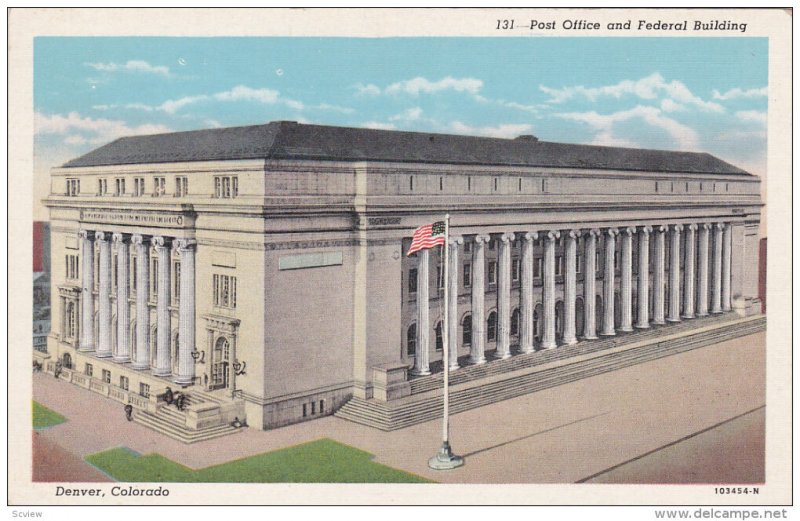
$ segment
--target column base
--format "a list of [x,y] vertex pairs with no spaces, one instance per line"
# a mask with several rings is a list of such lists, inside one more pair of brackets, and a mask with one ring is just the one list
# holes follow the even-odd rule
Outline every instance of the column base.
[[693,313],[691,314],[685,314],[681,317],[684,319],[691,319],[695,318],[695,314]]
[[631,326],[621,326],[619,329],[620,332],[631,332],[633,331],[633,327]]
[[616,336],[616,332],[614,331],[604,331],[600,333],[600,336]]
[[721,310],[713,310],[710,312],[712,315],[716,315],[721,314],[724,312]]
[[471,356],[469,360],[471,364],[478,365],[483,364],[487,362],[486,357],[482,355],[478,358],[474,358],[472,357]]
[[665,320],[668,322],[672,323],[676,323],[681,322],[681,319],[679,318],[669,318],[669,317]]
[[423,376],[430,375],[431,373],[429,369],[419,369],[421,370],[416,369],[412,369],[410,373],[411,375],[416,376]]
[[725,312],[731,311],[732,309],[732,307],[723,307],[722,311]]
[[701,312],[697,313],[696,317],[698,317],[698,318],[707,316],[710,314],[707,312]]
[[142,370],[146,370],[150,368],[149,364],[139,364],[133,363],[131,366],[132,369],[141,371]]
[[194,379],[192,376],[176,376],[173,380],[174,383],[181,385],[188,385],[193,383]]
[[541,349],[555,349],[557,346],[556,342],[546,343],[543,342],[540,346]]
[[511,358],[512,356],[510,352],[505,352],[507,353],[496,353],[494,357],[496,359],[501,360]]
[[527,354],[535,352],[536,348],[532,345],[528,345],[524,347],[520,347],[520,351],[519,349],[520,354]]
[[599,337],[595,334],[591,335],[586,335],[581,338],[584,340],[597,340]]
[[121,364],[124,363],[128,363],[131,361],[130,356],[121,356],[123,357],[117,356],[113,356],[112,359],[113,362]]
[[455,365],[450,365],[448,369],[450,370],[448,371],[454,371],[460,369],[461,366],[460,365],[456,363]]
[[572,338],[568,339],[564,339],[562,342],[562,345],[573,345],[578,343],[578,342],[577,338]]
[[646,329],[650,328],[650,324],[648,323],[646,324],[636,324],[635,327],[637,329]]
[[95,357],[100,358],[109,358],[113,355],[111,351],[96,351],[95,353]]
[[159,377],[167,377],[171,375],[172,374],[170,369],[153,369],[152,375]]
[[83,353],[87,353],[94,352],[96,348],[92,347],[79,347],[78,350],[78,352]]

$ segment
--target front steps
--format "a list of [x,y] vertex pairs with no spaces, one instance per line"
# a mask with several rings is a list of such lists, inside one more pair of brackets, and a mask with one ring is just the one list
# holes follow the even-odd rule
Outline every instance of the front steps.
[[[739,319],[734,313],[721,316],[713,316],[632,333],[529,354],[517,355],[509,359],[462,368],[450,374],[450,410],[453,414],[611,371],[762,331],[767,327],[764,315]],[[439,418],[442,414],[442,373],[411,380],[412,395],[395,401],[383,402],[372,399],[366,400],[354,397],[336,412],[335,416],[386,431],[396,430]]]
[[226,423],[195,429],[188,427],[186,411],[190,408],[208,404],[220,404],[224,401],[202,391],[191,391],[186,393],[186,407],[185,411],[180,411],[173,405],[163,405],[159,407],[156,413],[140,410],[134,410],[133,415],[134,421],[172,438],[188,444],[212,439],[227,435],[234,434],[243,430]]

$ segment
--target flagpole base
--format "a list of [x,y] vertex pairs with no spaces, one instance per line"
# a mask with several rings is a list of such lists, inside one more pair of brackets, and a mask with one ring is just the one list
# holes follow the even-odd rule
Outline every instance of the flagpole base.
[[451,470],[459,467],[464,464],[464,460],[462,457],[454,455],[448,442],[444,442],[438,453],[433,457],[429,459],[428,465],[431,469],[438,470]]

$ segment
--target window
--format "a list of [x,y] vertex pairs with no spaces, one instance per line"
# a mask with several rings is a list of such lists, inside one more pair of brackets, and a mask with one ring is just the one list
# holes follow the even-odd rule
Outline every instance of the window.
[[466,263],[463,267],[463,284],[465,288],[471,287],[471,265],[470,263]]
[[619,270],[619,257],[618,252],[615,251],[614,254],[613,258],[613,262],[614,270]]
[[414,176],[410,176],[409,179],[409,190],[412,191],[414,190]]
[[414,356],[416,353],[416,324],[414,323],[409,326],[407,330],[406,343],[406,348],[407,356]]
[[134,196],[142,196],[145,191],[145,182],[144,178],[134,178]]
[[464,253],[467,254],[471,253],[472,251],[472,244],[474,244],[470,241],[466,241],[464,245]]
[[490,238],[488,242],[488,247],[490,251],[496,250],[495,249],[495,240]]
[[488,283],[491,285],[496,284],[497,280],[497,265],[496,261],[489,261],[488,266]]
[[65,257],[65,268],[66,278],[72,280],[77,280],[79,277],[79,263],[77,255],[67,254]]
[[129,389],[129,381],[128,377],[124,376],[120,376],[119,385],[119,387],[126,391]]
[[543,263],[543,257],[535,257],[533,267],[533,275],[534,279],[542,279]]
[[66,315],[64,337],[71,339],[75,339],[77,336],[77,310],[75,302],[67,302],[65,313]]
[[92,364],[88,363],[85,364],[85,369],[84,371],[85,375],[90,377],[93,376],[93,368]]
[[319,405],[319,413],[322,414],[324,413],[324,400],[320,400]]
[[112,270],[111,274],[112,282],[112,292],[116,292],[118,285],[118,254],[114,253],[112,257]]
[[443,178],[441,177],[439,177],[439,190],[442,191],[443,189]]
[[137,288],[137,257],[135,253],[131,255],[129,264],[130,268],[129,289],[131,293],[135,293]]
[[165,195],[166,191],[166,179],[163,177],[153,177],[153,196],[159,197]]
[[235,198],[238,194],[238,176],[214,176],[215,196],[217,198]]
[[302,415],[303,417],[307,417],[307,404],[303,404],[302,407]]
[[182,197],[188,195],[188,177],[183,176],[179,176],[174,180],[176,180],[175,187],[175,197]]
[[150,275],[149,279],[150,285],[150,298],[153,299],[156,297],[158,290],[158,273],[159,265],[157,257],[151,257],[150,262]]
[[73,178],[68,178],[66,181],[66,196],[78,196],[80,192],[80,180]]
[[512,271],[511,269],[512,276],[512,280],[516,282],[517,281],[519,281],[520,277],[520,263],[519,259],[512,259]]
[[172,284],[171,295],[172,301],[174,304],[178,304],[180,300],[180,291],[181,269],[181,265],[180,261],[176,260],[172,264],[172,275],[171,280]]
[[125,179],[123,178],[115,178],[115,196],[122,196],[126,193],[125,186]]
[[144,383],[140,383],[139,388],[139,393],[142,397],[149,398],[150,394],[150,388],[149,384]]
[[418,273],[416,268],[409,269],[408,288],[409,293],[417,293],[417,285]]
[[236,307],[236,277],[228,275],[213,274],[213,286],[214,290],[213,295],[213,302],[214,306],[235,309]]
[[496,341],[497,335],[497,313],[493,311],[488,315],[487,326],[487,340],[491,342]]
[[471,345],[472,335],[472,320],[471,315],[467,314],[462,320],[462,345]]
[[498,179],[496,178],[494,178],[494,191],[497,191],[498,189]]
[[600,253],[599,251],[595,251],[595,273],[598,273],[600,270]]
[[583,270],[584,257],[582,255],[578,255],[576,259],[576,274],[581,274]]
[[518,191],[522,191],[522,177],[518,178]]
[[436,351],[442,351],[443,349],[442,321],[438,321],[435,327],[435,347]]
[[109,370],[103,369],[102,372],[102,378],[103,382],[111,384],[111,373]]
[[468,185],[468,191],[471,191],[472,187],[471,186],[471,177],[467,177]]
[[563,256],[556,256],[555,261],[555,275],[558,276],[562,276],[563,274],[563,260],[564,260]]
[[316,412],[316,406],[315,408],[316,402],[311,401],[311,413],[313,416]]
[[519,308],[515,308],[512,313],[510,323],[510,335],[515,336],[519,334],[519,326],[520,312]]
[[441,266],[437,266],[437,288],[442,289],[444,286],[444,282],[443,271]]
[[103,195],[107,194],[107,179],[103,178],[99,179],[98,180],[98,186],[97,195]]

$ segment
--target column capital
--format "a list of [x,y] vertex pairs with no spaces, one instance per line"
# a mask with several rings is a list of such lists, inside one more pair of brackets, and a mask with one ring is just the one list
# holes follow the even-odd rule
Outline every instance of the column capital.
[[709,223],[702,223],[698,226],[703,230],[710,230],[710,229],[712,225]]
[[133,234],[131,238],[131,242],[136,245],[138,246],[143,245],[147,245],[150,241],[150,237],[139,234]]
[[162,236],[154,236],[152,239],[152,243],[156,250],[166,249],[170,248],[171,238]]
[[657,225],[656,231],[662,233],[667,232],[669,228],[669,225],[663,224],[659,225]]
[[572,229],[567,232],[566,232],[565,236],[569,238],[575,239],[579,238],[582,234],[581,230],[577,229]]
[[673,224],[672,227],[673,231],[677,232],[681,232],[682,231],[684,227],[683,224]]
[[690,224],[686,227],[687,231],[696,231],[698,228],[697,224],[693,223],[691,224]]
[[508,233],[504,233],[499,237],[502,242],[507,243],[514,240],[515,236],[515,234],[510,232]]
[[713,225],[716,229],[723,230],[724,230],[725,226],[725,223],[723,222],[718,222]]
[[112,238],[113,242],[117,243],[121,243],[130,240],[130,234],[116,232],[112,234]]
[[587,235],[597,237],[601,235],[601,230],[596,228],[594,228],[587,231]]
[[464,241],[463,237],[459,235],[460,236],[453,236],[449,237],[449,244],[452,245],[460,245],[464,243]]
[[561,235],[560,231],[556,230],[552,230],[547,232],[545,236],[548,240],[553,241],[559,239]]
[[627,227],[623,229],[622,233],[628,235],[626,236],[631,237],[635,232],[636,234],[636,228],[634,227]]
[[521,235],[521,238],[526,241],[530,241],[537,240],[539,236],[538,232],[525,232],[525,233]]
[[480,234],[475,236],[473,240],[477,244],[487,244],[490,239],[489,235],[484,235]]
[[93,240],[95,236],[95,232],[94,231],[86,230],[81,230],[77,233],[80,239],[89,240]]
[[653,230],[652,226],[648,225],[644,225],[646,226],[642,226],[639,230],[640,232],[644,232],[646,234],[650,234],[654,231]]
[[99,232],[95,232],[95,240],[102,242],[105,242],[111,239],[111,235],[109,232],[97,231]]
[[174,240],[176,248],[179,252],[188,251],[195,249],[197,244],[195,239],[179,238]]
[[620,233],[619,232],[618,228],[615,228],[614,227],[606,229],[606,233],[610,236],[612,237],[617,235]]

